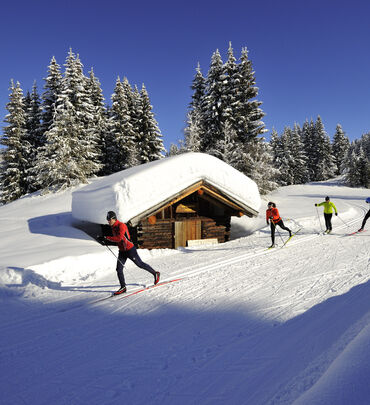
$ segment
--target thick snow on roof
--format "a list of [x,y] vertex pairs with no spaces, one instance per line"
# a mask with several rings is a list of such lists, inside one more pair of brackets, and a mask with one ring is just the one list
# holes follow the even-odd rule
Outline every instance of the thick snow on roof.
[[105,223],[107,211],[112,210],[116,212],[117,216],[121,221],[126,222],[140,215],[199,181],[203,180],[221,191],[234,201],[247,210],[251,209],[258,212],[261,202],[259,192],[256,183],[246,176],[221,160],[207,154],[191,152],[159,160],[138,166],[101,178],[94,180],[88,185],[74,192],[72,196],[72,214],[74,218],[95,223]]

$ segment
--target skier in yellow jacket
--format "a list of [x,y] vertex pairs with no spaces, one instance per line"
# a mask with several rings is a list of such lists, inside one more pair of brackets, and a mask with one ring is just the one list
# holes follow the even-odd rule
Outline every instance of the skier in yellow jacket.
[[329,197],[327,196],[325,199],[325,201],[318,204],[315,204],[316,208],[318,206],[324,206],[324,214],[326,229],[325,233],[330,233],[332,230],[332,226],[331,222],[333,211],[334,209],[336,217],[338,214],[337,209],[334,203],[331,202]]

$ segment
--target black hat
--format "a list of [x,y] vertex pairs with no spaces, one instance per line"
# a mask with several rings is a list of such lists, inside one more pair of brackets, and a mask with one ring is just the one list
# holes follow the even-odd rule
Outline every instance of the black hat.
[[275,208],[276,206],[276,204],[272,202],[270,202],[269,201],[268,206],[271,206]]
[[109,221],[111,219],[117,219],[117,217],[115,213],[116,212],[110,211],[107,213],[107,215],[106,219]]
[[329,196],[328,195],[325,199],[326,201],[330,200]]

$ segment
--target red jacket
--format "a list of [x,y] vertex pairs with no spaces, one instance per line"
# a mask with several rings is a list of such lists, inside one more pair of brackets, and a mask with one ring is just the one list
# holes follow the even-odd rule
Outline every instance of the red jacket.
[[266,210],[266,220],[267,222],[271,219],[273,222],[275,224],[280,221],[281,218],[280,217],[279,212],[277,208],[270,208]]
[[128,228],[126,224],[116,220],[114,224],[112,226],[112,230],[113,236],[106,236],[106,239],[118,243],[118,246],[119,250],[123,251],[127,251],[134,247],[134,245],[130,240],[130,236]]

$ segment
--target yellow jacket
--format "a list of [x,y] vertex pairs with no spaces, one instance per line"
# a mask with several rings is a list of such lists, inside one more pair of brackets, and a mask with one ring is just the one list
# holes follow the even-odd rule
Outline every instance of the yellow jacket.
[[325,201],[316,205],[319,206],[324,206],[324,213],[329,214],[333,213],[333,208],[335,211],[335,213],[337,213],[337,209],[335,205],[335,204],[330,201]]

